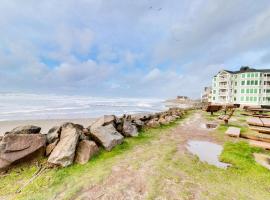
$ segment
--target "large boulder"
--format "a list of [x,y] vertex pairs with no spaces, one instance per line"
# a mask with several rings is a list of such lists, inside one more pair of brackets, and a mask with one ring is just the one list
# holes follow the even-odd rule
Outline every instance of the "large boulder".
[[134,137],[138,136],[139,132],[138,134],[138,130],[136,126],[129,121],[125,120],[123,124],[123,127],[122,134],[127,137]]
[[99,144],[103,146],[107,151],[109,151],[114,147],[117,145],[122,143],[124,139],[122,135],[118,132],[112,124],[111,124],[104,126],[100,126],[96,128],[91,128],[91,133],[90,131],[91,138]]
[[80,136],[82,133],[82,129],[72,123],[67,123],[63,125],[62,124],[62,128],[60,136],[60,140],[56,146],[51,153],[48,159],[48,162],[52,164],[57,165],[64,167],[71,165],[73,163],[77,144]]
[[57,126],[55,126],[51,128],[46,135],[47,144],[49,144],[53,143],[60,138],[59,137],[59,136],[61,132],[61,127]]
[[41,130],[41,128],[37,126],[29,125],[25,126],[20,126],[15,128],[9,132],[4,133],[6,134],[39,134]]
[[38,134],[8,134],[3,137],[3,138],[0,144],[1,148],[0,149],[0,170],[2,170],[8,168],[11,164],[19,162],[25,159],[31,159],[38,155],[43,154],[45,149],[46,143],[46,139],[44,135]]
[[104,126],[112,124],[112,125],[116,125],[115,124],[116,117],[113,115],[104,115],[104,116],[97,119],[89,128],[89,129],[91,132],[95,129],[101,127],[99,126]]
[[87,140],[83,140],[79,142],[76,152],[75,158],[75,162],[81,164],[86,164],[91,158],[92,157],[98,153],[99,149],[95,142]]

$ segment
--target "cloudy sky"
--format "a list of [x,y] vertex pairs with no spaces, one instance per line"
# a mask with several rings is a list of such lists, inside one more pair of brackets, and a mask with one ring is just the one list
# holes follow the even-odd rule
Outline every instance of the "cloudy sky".
[[258,68],[270,68],[270,0],[118,0],[1,0],[0,7],[0,92],[18,92],[72,94],[79,94],[97,96],[168,97],[182,95],[199,96],[203,86],[210,84],[211,77],[222,68],[234,70],[245,64]]

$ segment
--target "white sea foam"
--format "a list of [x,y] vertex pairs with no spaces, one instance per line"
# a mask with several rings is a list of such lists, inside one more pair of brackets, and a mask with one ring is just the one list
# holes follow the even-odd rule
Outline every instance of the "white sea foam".
[[153,112],[160,111],[165,109],[162,99],[152,99],[130,98],[112,98],[96,97],[86,96],[50,95],[31,94],[13,93],[0,93],[0,121],[8,120],[41,119],[83,118],[96,117],[105,114],[111,114],[120,115],[126,113],[132,114],[146,112]]

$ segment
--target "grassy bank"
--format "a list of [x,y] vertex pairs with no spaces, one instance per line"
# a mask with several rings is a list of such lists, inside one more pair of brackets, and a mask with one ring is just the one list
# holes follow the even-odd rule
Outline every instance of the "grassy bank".
[[[0,199],[4,199],[4,197],[11,197],[11,199],[31,199],[35,200],[44,199],[81,199],[81,194],[85,193],[97,184],[107,193],[111,195],[118,194],[124,191],[128,191],[136,199],[209,199],[213,200],[250,199],[258,200],[265,199],[270,199],[270,172],[256,163],[251,155],[255,152],[264,152],[260,149],[251,147],[245,142],[241,141],[233,141],[228,137],[224,135],[224,126],[206,135],[206,139],[218,140],[224,143],[224,150],[219,158],[224,162],[231,163],[231,167],[227,169],[222,169],[200,161],[199,158],[187,152],[183,146],[187,136],[183,131],[186,127],[182,128],[178,126],[183,121],[180,120],[172,124],[154,129],[148,129],[141,132],[138,138],[127,138],[123,144],[118,146],[110,152],[102,151],[88,163],[85,165],[75,165],[62,169],[54,169],[47,171],[27,187],[23,190],[21,194],[14,195],[15,191],[34,174],[37,168],[34,164],[30,167],[23,166],[19,166],[13,170],[8,176],[1,178],[0,187]],[[137,193],[132,193],[132,189],[138,185],[135,184],[141,184],[138,187],[145,191],[137,198]],[[125,183],[126,179],[130,181]],[[233,122],[237,124],[237,120]]]
[[[139,137],[133,138],[126,138],[123,144],[116,146],[110,153],[103,150],[96,156],[89,161],[86,165],[80,165],[76,164],[66,168],[58,169],[51,169],[46,171],[25,188],[20,194],[15,194],[16,191],[24,185],[39,168],[35,165],[28,166],[25,164],[18,166],[11,170],[10,173],[1,177],[0,186],[0,199],[10,198],[19,199],[62,199],[68,199],[78,191],[82,189],[85,185],[97,183],[110,174],[112,166],[118,162],[136,147],[137,149],[141,146],[149,144],[153,140],[157,139],[162,134],[170,132],[170,129],[180,123],[183,120],[181,119],[169,125],[161,126],[158,128],[147,129],[140,132]],[[45,162],[45,159],[40,162]]]

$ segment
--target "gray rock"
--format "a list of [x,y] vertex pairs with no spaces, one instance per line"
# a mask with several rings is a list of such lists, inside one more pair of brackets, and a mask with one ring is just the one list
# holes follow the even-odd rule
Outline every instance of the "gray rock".
[[83,140],[79,142],[78,146],[76,151],[75,162],[81,164],[86,164],[91,158],[92,157],[98,153],[99,149],[95,142],[87,140]]
[[6,134],[39,134],[41,130],[41,128],[36,126],[30,125],[26,125],[28,126],[20,126],[15,128],[9,132],[4,133]]
[[51,142],[48,146],[47,144],[46,151],[46,156],[48,157],[56,146],[59,141],[59,139],[56,139],[52,144]]
[[127,137],[137,137],[139,133],[138,134],[138,130],[136,126],[134,125],[129,121],[125,120],[123,126],[122,134]]
[[159,126],[160,126],[160,124],[156,118],[152,119],[151,120],[147,122],[146,126],[150,128],[155,128]]
[[82,133],[82,131],[79,127],[74,124],[70,123],[65,123],[62,127],[60,138],[60,140],[56,146],[53,150],[48,159],[48,162],[52,164],[57,165],[64,167],[71,165],[73,163],[77,144],[79,139],[79,137]]
[[163,118],[160,118],[158,121],[159,124],[164,125],[168,125],[170,122]]
[[91,132],[95,129],[101,127],[99,126],[104,126],[112,124],[115,125],[115,121],[116,117],[113,115],[104,115],[104,116],[96,120],[89,128],[90,132]]
[[145,125],[145,122],[142,121],[137,119],[138,120],[134,120],[133,122],[140,131]]
[[3,137],[3,139],[0,145],[1,146],[0,155],[0,170],[6,169],[14,163],[16,163],[20,162],[25,160],[23,159],[31,159],[38,155],[36,153],[42,154],[43,156],[44,152],[46,143],[46,139],[44,135],[38,134],[8,134]]
[[112,124],[111,124],[104,126],[100,126],[94,129],[91,129],[91,138],[99,144],[100,144],[108,151],[112,150],[111,149],[117,145],[122,143],[124,139],[124,137],[118,132],[117,131]]
[[47,144],[51,144],[52,143],[58,139],[59,139],[59,136],[61,132],[61,127],[57,126],[56,126],[52,128],[51,128],[46,135]]

